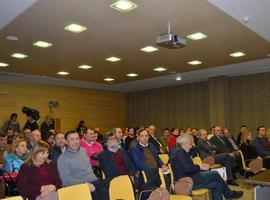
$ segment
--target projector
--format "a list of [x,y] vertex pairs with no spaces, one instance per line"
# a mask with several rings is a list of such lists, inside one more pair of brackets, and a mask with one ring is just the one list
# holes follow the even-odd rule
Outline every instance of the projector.
[[156,44],[159,46],[170,49],[175,49],[182,48],[186,46],[186,40],[177,36],[178,35],[174,35],[171,33],[165,33],[157,36]]

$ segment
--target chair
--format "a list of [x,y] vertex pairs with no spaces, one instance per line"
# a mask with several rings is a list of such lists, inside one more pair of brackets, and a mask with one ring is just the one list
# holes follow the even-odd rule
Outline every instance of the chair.
[[76,199],[83,200],[92,200],[92,198],[91,193],[87,184],[80,184],[71,186],[63,188],[62,188],[57,191],[58,193],[59,200],[72,200]]
[[109,190],[110,200],[124,199],[127,200],[135,200],[135,195],[132,183],[130,177],[127,175],[121,175],[112,179],[109,186]]
[[2,200],[24,200],[23,197],[19,196],[12,196],[14,197],[9,197]]
[[168,154],[159,154],[159,157],[164,164],[168,164],[169,160],[169,158]]

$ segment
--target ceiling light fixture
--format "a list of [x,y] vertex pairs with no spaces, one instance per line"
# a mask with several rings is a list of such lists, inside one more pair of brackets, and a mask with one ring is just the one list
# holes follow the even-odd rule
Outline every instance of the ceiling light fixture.
[[92,68],[92,66],[86,65],[82,65],[78,66],[78,68],[83,69],[88,69]]
[[135,73],[130,73],[125,76],[134,77],[138,76],[139,75]]
[[198,40],[203,39],[208,37],[204,34],[200,32],[196,32],[198,33],[194,33],[187,36],[190,40]]
[[64,75],[63,76],[71,74],[68,72],[64,71],[60,71],[56,74],[60,75]]
[[193,65],[197,65],[202,64],[202,62],[198,60],[192,60],[194,61],[189,61],[188,64]]
[[105,59],[108,61],[113,62],[115,62],[122,60],[121,59],[117,57],[110,57]]
[[6,39],[10,41],[17,41],[18,39],[18,37],[17,36],[9,35],[10,36],[6,36]]
[[110,82],[115,80],[115,79],[108,77],[109,78],[105,78],[104,81],[106,81]]
[[10,65],[7,63],[0,62],[0,67],[6,67]]
[[240,57],[245,56],[245,53],[241,52],[234,52],[236,53],[231,53],[230,56],[233,57]]
[[176,78],[176,81],[178,81],[182,80],[182,78],[179,74]]
[[158,51],[158,48],[156,48],[152,46],[147,46],[143,48],[140,48],[142,49],[140,50],[148,53],[156,51]]
[[157,67],[159,68],[155,68],[154,71],[163,72],[161,71],[166,71],[168,69],[161,67]]
[[125,13],[134,9],[138,7],[136,4],[130,1],[126,0],[120,0],[116,2],[111,5],[110,7],[117,10]]
[[26,58],[29,56],[21,53],[15,53],[10,56],[12,57],[22,59]]
[[38,41],[33,44],[33,45],[38,47],[47,48],[52,46],[54,44],[44,41]]
[[87,30],[87,28],[78,24],[71,24],[67,26],[64,28],[64,29],[68,31],[70,31],[76,33],[80,33],[86,30]]

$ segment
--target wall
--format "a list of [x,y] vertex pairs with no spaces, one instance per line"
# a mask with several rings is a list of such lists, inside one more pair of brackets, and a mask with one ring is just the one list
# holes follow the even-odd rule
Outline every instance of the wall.
[[151,123],[156,124],[159,129],[177,126],[183,128],[190,127],[204,128],[208,129],[212,125],[218,125],[230,127],[235,135],[239,132],[239,127],[243,124],[248,125],[254,133],[257,126],[263,124],[268,128],[270,127],[270,73],[264,73],[237,77],[216,77],[204,82],[188,84],[150,90],[136,92],[127,94],[127,125],[132,126],[146,126]]
[[125,127],[125,95],[122,93],[99,91],[94,90],[73,88],[39,85],[14,83],[0,82],[0,122],[1,126],[9,117],[10,113],[15,112],[19,114],[19,121],[21,125],[24,125],[26,119],[21,110],[23,106],[27,106],[32,107],[40,111],[41,117],[40,124],[43,120],[45,115],[49,113],[48,101],[54,100],[59,102],[59,107],[54,110],[54,117],[60,119],[61,123],[61,130],[65,131],[76,128],[79,121],[82,119],[86,121],[88,126],[101,128],[103,132],[107,131],[116,126]]

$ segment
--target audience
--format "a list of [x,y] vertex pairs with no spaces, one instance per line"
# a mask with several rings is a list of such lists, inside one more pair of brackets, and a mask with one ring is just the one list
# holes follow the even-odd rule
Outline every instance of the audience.
[[257,129],[257,136],[254,141],[254,144],[256,151],[260,157],[261,156],[262,158],[269,157],[270,157],[270,143],[268,139],[266,138],[265,134],[266,130],[265,132],[265,127],[263,126],[259,126]]
[[62,182],[63,186],[65,187],[82,183],[87,183],[90,191],[91,191],[93,200],[108,200],[108,188],[105,183],[105,182],[101,180],[96,177],[90,164],[90,160],[85,149],[80,147],[80,138],[79,134],[75,131],[69,131],[65,134],[65,138],[67,142],[67,147],[65,151],[60,155],[57,161],[57,166]]
[[[206,188],[210,189],[212,194],[212,198],[215,200],[223,200],[222,194],[226,199],[239,198],[243,196],[243,191],[232,191],[226,184],[219,174],[215,171],[208,171],[210,166],[208,164],[194,165],[193,162],[188,153],[191,147],[192,147],[193,139],[190,135],[184,135],[177,138],[177,145],[172,151],[170,155],[172,169],[174,174],[174,180],[176,181],[184,177],[191,177],[193,181],[193,189]],[[200,172],[204,170],[206,172]]]
[[48,158],[49,152],[49,145],[45,142],[41,141],[37,141],[35,145],[32,150],[28,160],[21,166],[18,178],[18,184],[19,194],[24,197],[30,200],[54,200],[58,199],[56,190],[61,187],[61,181],[58,174],[57,169],[54,163],[50,162]]
[[130,158],[125,149],[121,148],[119,148],[118,143],[118,142],[114,133],[108,133],[106,137],[104,142],[105,142],[106,147],[104,151],[100,153],[99,158],[99,162],[100,166],[106,177],[106,178],[111,179],[115,177],[123,174],[127,174],[133,177],[135,176],[136,170]]
[[4,158],[4,164],[3,169],[8,172],[19,172],[19,170],[21,166],[27,158],[28,154],[26,145],[26,141],[22,139],[15,139],[17,140],[13,140],[11,147],[9,151],[5,151],[3,156]]
[[27,142],[27,149],[30,150],[31,150],[36,143],[40,140],[41,140],[41,135],[40,131],[36,129],[37,130],[32,131],[30,136],[30,140],[28,141]]
[[50,137],[46,134],[50,133],[50,131],[55,129],[55,125],[54,120],[50,115],[47,115],[45,118],[44,123],[43,121],[40,127],[41,136],[42,140],[46,141],[47,137],[48,138]]
[[10,128],[9,127],[6,131],[7,139],[7,144],[10,144],[8,145],[12,144],[13,139],[15,138],[14,131]]
[[234,151],[238,151],[239,149],[238,145],[236,141],[232,135],[230,129],[226,128],[223,129],[223,134],[225,138],[227,138],[230,144],[228,145],[231,145]]
[[170,132],[171,133],[169,128],[165,128],[162,133],[162,135],[159,139],[163,146],[166,147],[168,146],[168,137],[170,136]]
[[118,141],[119,148],[124,148],[125,150],[125,144],[123,140],[123,132],[121,128],[119,127],[115,128],[113,128],[112,131],[112,133],[114,133],[116,137],[116,138]]
[[169,137],[168,136],[168,140],[167,144],[170,151],[174,146],[176,144],[176,140],[179,135],[179,129],[177,128],[172,128],[171,131],[171,133]]
[[55,145],[50,149],[49,158],[50,159],[56,163],[57,163],[57,160],[60,155],[66,150],[66,145],[65,134],[62,132],[58,132],[57,134],[56,132],[55,139]]
[[7,138],[4,132],[0,131],[0,168],[2,167],[4,160],[3,156],[5,151],[7,150]]
[[101,131],[99,127],[96,127],[94,130],[97,135],[97,141],[101,144],[103,145],[103,133],[102,135]]
[[128,134],[126,138],[125,139],[125,149],[128,150],[132,141],[136,139],[135,135],[134,128],[130,127],[131,128],[127,128],[127,132]]
[[102,153],[103,149],[102,145],[98,142],[97,141],[97,135],[92,128],[87,128],[83,134],[83,137],[80,142],[80,146],[84,148],[85,149],[90,160],[90,163],[97,177],[101,178],[101,172],[100,168],[98,164],[98,157],[101,151]]
[[[46,134],[44,142],[45,140],[49,145],[51,148],[55,145],[55,134],[52,130],[50,131]],[[41,137],[42,139],[42,136]]]
[[156,150],[160,155],[160,153],[162,154],[166,152],[166,148],[163,146],[161,141],[157,138],[155,134],[156,134],[156,127],[153,125],[149,125],[148,129],[149,135],[149,143],[153,144]]
[[6,132],[9,129],[13,130],[13,132],[15,132],[19,133],[20,131],[20,126],[18,120],[17,122],[18,115],[16,113],[12,113],[10,116],[10,119],[3,124],[2,131]]
[[242,134],[246,131],[247,127],[246,125],[241,125],[239,135],[238,133],[237,140],[237,144],[240,145],[241,143]]

